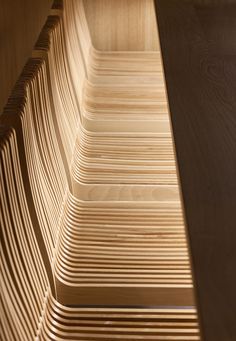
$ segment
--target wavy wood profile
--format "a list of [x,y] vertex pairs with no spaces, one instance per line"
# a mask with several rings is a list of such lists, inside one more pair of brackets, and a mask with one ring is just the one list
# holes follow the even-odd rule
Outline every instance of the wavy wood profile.
[[[91,27],[91,18],[87,21],[89,6],[85,10],[81,0],[64,0],[64,9],[61,1],[56,1],[38,40],[32,55],[14,89],[3,114],[0,119],[1,128],[1,260],[3,264],[1,277],[2,295],[3,335],[6,340],[66,340],[139,340],[199,340],[198,324],[194,303],[191,271],[179,193],[160,53],[158,49],[146,51],[108,51],[95,49],[90,35]],[[153,6],[153,1],[145,1],[148,8],[144,18]],[[98,5],[97,18],[103,19]],[[128,2],[120,1],[121,6],[129,6]]]

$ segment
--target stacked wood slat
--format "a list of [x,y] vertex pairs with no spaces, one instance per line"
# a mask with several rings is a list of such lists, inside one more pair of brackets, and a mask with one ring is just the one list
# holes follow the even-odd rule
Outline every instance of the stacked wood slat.
[[[193,296],[192,279],[180,200],[161,61],[160,52],[103,52],[93,49],[82,1],[64,0],[64,10],[61,2],[56,2],[36,45],[32,57],[25,67],[1,117],[1,234],[2,238],[1,253],[2,266],[1,283],[2,289],[3,335],[6,340],[29,340],[35,338],[42,340],[111,340],[115,339],[130,340],[146,339],[155,340],[199,340],[199,334]],[[74,308],[78,305],[93,306],[106,306],[106,308]]]

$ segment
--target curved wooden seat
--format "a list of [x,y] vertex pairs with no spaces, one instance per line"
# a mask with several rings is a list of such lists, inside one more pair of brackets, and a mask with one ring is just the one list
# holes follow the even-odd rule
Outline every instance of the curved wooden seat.
[[61,229],[59,246],[55,268],[56,285],[59,301],[67,305],[80,304],[88,304],[135,305],[138,299],[140,305],[167,305],[172,306],[182,305],[189,306],[194,304],[192,293],[192,282],[181,210],[178,203],[153,202],[153,204],[142,202],[113,202],[109,204],[100,202],[82,202],[70,195],[65,210],[64,220]]
[[[4,293],[2,300],[3,320],[3,331],[8,340],[31,340],[35,337],[39,340],[111,340],[115,339],[130,340],[199,340],[192,286],[192,279],[180,200],[172,140],[169,123],[160,52],[120,52],[108,53],[99,51],[94,48],[90,37],[82,0],[64,0],[64,11],[60,1],[56,2],[37,42],[31,58],[25,67],[13,91],[0,121],[2,127],[0,145],[1,169],[1,231],[2,237],[1,258],[3,262],[2,284]],[[106,308],[75,308],[79,305],[106,306]],[[139,307],[149,306],[150,310]]]
[[195,309],[172,309],[168,308],[150,309],[138,308],[134,309],[120,308],[68,308],[58,303],[52,296],[45,266],[40,250],[42,246],[38,242],[32,219],[32,212],[30,212],[25,191],[16,134],[15,130],[5,128],[1,133],[0,156],[1,166],[0,197],[2,205],[0,206],[1,230],[1,316],[2,325],[1,336],[4,340],[58,340],[109,340],[113,339],[126,340],[135,340],[139,339],[156,340],[199,340],[197,317]]
[[39,339],[54,338],[57,340],[93,340],[155,340],[186,340],[190,341],[195,340],[199,340],[198,325],[195,311],[191,310],[187,311],[183,309],[176,310],[174,309],[137,309],[107,308],[76,308],[71,309],[61,305],[50,296],[47,307],[46,316]]

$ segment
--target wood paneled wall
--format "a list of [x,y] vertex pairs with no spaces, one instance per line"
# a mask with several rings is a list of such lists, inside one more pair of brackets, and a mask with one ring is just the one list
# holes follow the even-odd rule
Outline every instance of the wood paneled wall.
[[49,10],[52,4],[52,0],[42,0],[38,1],[26,0],[0,0],[0,114],[23,67],[31,53],[33,47],[35,43],[49,12]]
[[156,0],[157,15],[170,111],[185,210],[186,222],[189,237],[200,321],[204,341],[236,341],[236,336],[236,194],[236,42],[236,1],[210,0],[201,1],[193,0]]
[[153,0],[95,0],[86,0],[84,3],[86,14],[94,47],[100,50],[143,50],[145,51],[158,49],[158,44],[156,23]]

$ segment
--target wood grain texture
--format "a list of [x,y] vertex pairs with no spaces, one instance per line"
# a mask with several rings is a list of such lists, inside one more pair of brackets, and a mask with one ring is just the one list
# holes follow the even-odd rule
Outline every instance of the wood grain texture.
[[31,54],[31,52],[49,12],[53,0],[42,0],[34,2],[30,0],[0,0],[0,69],[1,81],[0,88],[1,86],[0,97],[0,114],[2,111],[3,107],[6,103],[12,89],[24,66]]
[[158,50],[156,24],[153,0],[95,0],[85,0],[84,4],[89,27],[93,44],[95,48],[99,50],[116,51],[122,50],[125,51],[139,51]]
[[0,118],[0,208],[1,258],[2,266],[0,275],[2,328],[3,339],[10,340],[128,340],[199,340],[199,332],[194,302],[191,271],[179,193],[160,52],[156,51],[99,51],[94,48],[90,37],[82,0],[64,0],[64,9],[62,2],[57,0],[35,46],[34,50],[17,83]]
[[236,337],[236,326],[235,322],[236,310],[236,246],[236,103],[235,99],[236,87],[236,45],[235,41],[236,31],[236,5],[234,1],[174,1],[156,0],[157,13],[171,116],[184,204],[194,272],[198,306],[204,340],[209,341],[234,341]]

